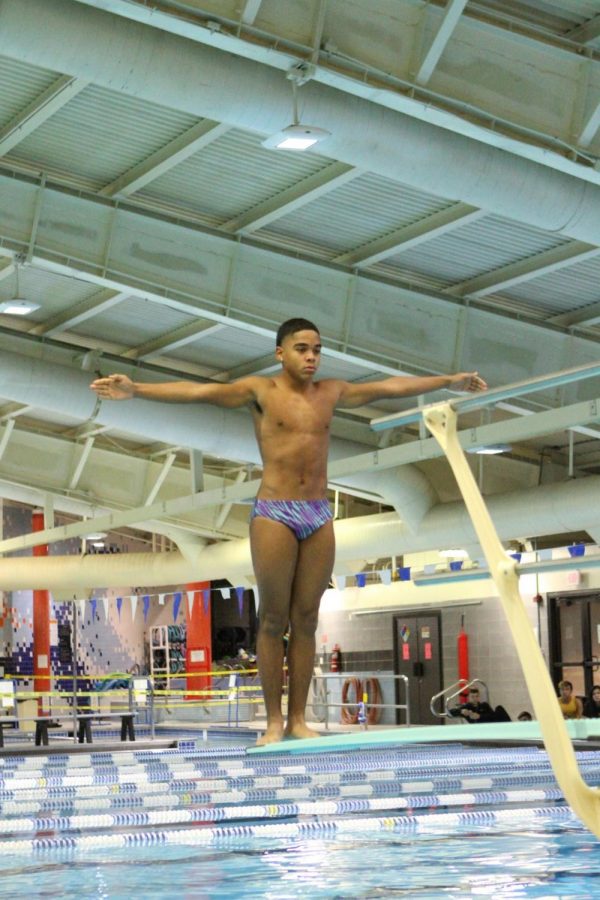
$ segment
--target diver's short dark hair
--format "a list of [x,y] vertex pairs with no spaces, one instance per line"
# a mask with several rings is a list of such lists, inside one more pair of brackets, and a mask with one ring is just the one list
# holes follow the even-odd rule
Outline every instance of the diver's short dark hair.
[[284,339],[289,335],[302,330],[310,330],[314,331],[318,334],[320,334],[319,330],[314,323],[304,318],[291,318],[282,323],[277,332],[276,341],[276,345],[277,347],[281,346]]

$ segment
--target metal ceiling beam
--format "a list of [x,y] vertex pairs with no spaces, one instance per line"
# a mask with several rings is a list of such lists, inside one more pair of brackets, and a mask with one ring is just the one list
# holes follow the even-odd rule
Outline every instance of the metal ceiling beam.
[[147,359],[163,352],[174,350],[185,345],[205,338],[224,329],[226,325],[219,323],[199,323],[193,322],[182,326],[160,337],[146,342],[123,353],[123,357],[139,360]]
[[144,505],[147,506],[151,506],[155,499],[176,459],[176,453],[170,452],[166,455],[160,471],[153,485],[146,498]]
[[220,372],[213,376],[218,380],[224,379],[231,380],[235,380],[250,375],[265,375],[280,369],[281,364],[274,359],[274,352],[254,359],[242,364]]
[[131,294],[127,291],[117,291],[108,289],[101,291],[93,296],[78,303],[35,326],[30,329],[30,333],[47,336],[58,334],[76,326],[87,320],[100,314],[120,303]]
[[298,209],[356,178],[362,173],[360,169],[339,162],[335,162],[265,201],[239,216],[228,220],[220,228],[229,233],[251,233],[265,227],[274,221]]
[[229,131],[231,126],[209,120],[205,120],[193,126],[142,162],[127,171],[98,192],[102,195],[108,197],[127,196],[140,190],[148,184],[205,147]]
[[537,254],[529,258],[454,285],[443,292],[453,296],[478,299],[516,285],[542,276],[597,256],[600,252],[600,247],[576,241]]
[[577,27],[566,33],[566,37],[573,41],[583,44],[589,44],[596,40],[600,35],[600,14],[589,19]]
[[13,275],[16,270],[16,265],[11,257],[0,260],[0,281],[1,281]]
[[[192,511],[221,505],[225,502],[247,500],[255,496],[259,484],[258,480],[251,481],[176,498],[133,509],[102,515],[88,520],[84,523],[75,523],[0,541],[0,554],[83,535],[91,528],[104,531],[145,522],[152,518],[160,520]],[[580,423],[600,422],[600,397],[555,410],[550,410],[521,418],[468,429],[459,433],[460,442],[464,449],[502,441],[514,443],[572,427]],[[329,465],[329,480],[333,483],[340,478],[360,472],[377,471],[443,456],[444,452],[434,437],[384,449],[378,449],[333,462]]]
[[546,321],[552,324],[563,327],[582,326],[590,326],[600,322],[600,301],[586,306],[578,310],[549,317]]
[[242,12],[240,17],[243,24],[251,25],[254,23],[259,11],[262,1],[263,0],[245,0]]
[[6,450],[12,434],[13,430],[15,426],[15,418],[11,418],[7,420],[0,442],[0,460],[2,459]]
[[8,403],[0,409],[0,422],[2,422],[10,420],[26,414],[33,408],[31,405],[24,405],[14,402],[16,403]]
[[416,222],[393,231],[352,251],[337,256],[333,261],[340,264],[355,267],[364,267],[373,265],[386,258],[405,251],[421,243],[432,240],[448,232],[477,220],[486,215],[486,211],[461,203],[457,203]]
[[423,85],[428,82],[463,12],[468,0],[448,0],[440,25],[425,54],[415,78],[416,82]]
[[78,484],[95,442],[95,437],[91,436],[88,436],[85,441],[78,459],[68,484],[68,490],[74,490]]
[[579,137],[579,142],[582,146],[586,147],[590,145],[600,127],[600,100],[599,100],[589,116],[583,128]]
[[4,127],[0,131],[0,157],[5,155],[32,133],[67,103],[81,92],[90,84],[89,80],[66,75],[62,75]]

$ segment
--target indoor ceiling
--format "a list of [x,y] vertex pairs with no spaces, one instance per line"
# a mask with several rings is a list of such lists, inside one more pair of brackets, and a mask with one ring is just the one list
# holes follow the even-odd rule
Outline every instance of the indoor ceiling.
[[[358,381],[399,373],[417,374],[478,368],[493,388],[596,361],[600,332],[600,0],[218,0],[0,0],[0,303],[18,296],[39,305],[27,318],[0,314],[0,349],[4,358],[58,367],[66,385],[121,370],[140,378],[229,379],[275,372],[274,335],[281,320],[299,314],[318,321],[326,349],[321,375]],[[0,381],[0,495],[77,516],[139,508],[204,487],[241,484],[260,475],[259,460],[229,446],[212,447],[170,431],[149,406],[147,428],[128,427],[126,415],[109,424],[70,405],[44,399],[44,392],[17,377]],[[547,433],[512,443],[512,454],[474,463],[486,494],[600,473],[599,430],[591,415],[567,428],[562,417]],[[211,540],[244,536],[248,511],[229,501],[202,511],[136,519],[147,531],[193,532]],[[497,423],[597,397],[597,380],[591,379],[508,400],[464,419],[466,427]],[[369,420],[415,406],[413,400],[338,412],[332,435],[366,449],[405,444],[419,436],[418,425],[374,432]],[[300,121],[332,133],[322,144],[302,154],[264,148],[263,139],[292,122],[295,91]],[[416,460],[443,502],[457,498],[456,489],[440,460]],[[368,491],[341,498],[343,515],[363,514],[374,506]]]

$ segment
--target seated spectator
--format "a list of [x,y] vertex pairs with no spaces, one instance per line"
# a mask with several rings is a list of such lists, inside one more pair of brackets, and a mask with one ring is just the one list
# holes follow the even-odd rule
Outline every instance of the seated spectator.
[[573,694],[573,686],[571,682],[563,679],[558,686],[560,693],[558,701],[562,714],[565,719],[578,719],[582,718],[583,712],[583,706],[581,701],[577,696]]
[[532,721],[532,715],[527,711],[523,711],[517,716],[518,721]]
[[451,715],[455,717],[460,717],[470,723],[477,723],[481,724],[489,722],[510,721],[510,717],[502,706],[498,706],[494,709],[486,702],[480,700],[480,693],[478,688],[474,686],[468,690],[468,702],[451,710]]
[[594,685],[591,696],[585,703],[583,709],[583,716],[587,718],[600,718],[600,686]]

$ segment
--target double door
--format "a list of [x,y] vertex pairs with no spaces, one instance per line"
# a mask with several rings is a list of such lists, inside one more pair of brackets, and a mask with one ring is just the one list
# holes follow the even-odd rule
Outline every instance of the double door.
[[555,684],[564,679],[572,682],[575,695],[589,697],[594,684],[600,684],[600,592],[572,592],[548,596],[549,610],[551,660],[551,674]]
[[[410,725],[441,724],[443,720],[434,716],[430,709],[431,698],[442,689],[441,618],[439,613],[426,612],[394,616],[394,642],[395,674],[408,677],[410,712]],[[396,683],[396,704],[402,704],[406,702],[405,682],[397,678]],[[404,710],[398,709],[396,718],[397,724],[406,724],[406,715]]]

